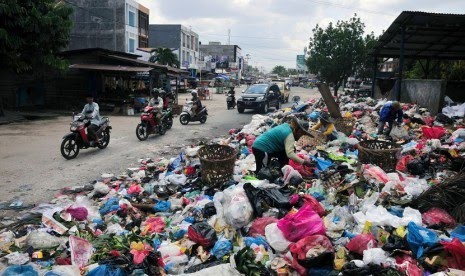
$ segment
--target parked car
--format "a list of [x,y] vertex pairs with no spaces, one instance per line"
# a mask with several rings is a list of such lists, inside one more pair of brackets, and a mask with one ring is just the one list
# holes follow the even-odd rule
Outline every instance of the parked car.
[[279,109],[281,108],[281,102],[282,98],[281,93],[279,87],[275,84],[256,84],[249,86],[237,100],[237,108],[239,113],[243,113],[245,109],[253,109],[258,110],[262,113],[268,112],[269,108],[272,107]]

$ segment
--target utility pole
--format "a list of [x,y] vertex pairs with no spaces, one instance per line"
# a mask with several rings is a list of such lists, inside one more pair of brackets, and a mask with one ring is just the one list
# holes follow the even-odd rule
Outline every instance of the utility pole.
[[228,29],[228,41],[227,45],[230,45],[231,41],[230,43],[231,31],[232,30]]

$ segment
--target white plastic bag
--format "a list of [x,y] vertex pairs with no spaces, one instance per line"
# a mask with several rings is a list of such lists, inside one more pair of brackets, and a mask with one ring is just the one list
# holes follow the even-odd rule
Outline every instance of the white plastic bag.
[[271,223],[265,227],[265,235],[266,239],[270,246],[278,252],[282,252],[286,251],[289,246],[292,243],[286,239],[283,234],[281,230],[278,228],[277,223]]
[[387,252],[380,248],[372,248],[363,251],[363,261],[365,265],[372,264],[380,265],[383,264],[394,264],[395,262],[396,261],[392,258],[388,257],[389,255]]
[[172,174],[164,178],[165,181],[171,184],[178,185],[184,185],[186,182],[187,181],[187,177],[183,174]]
[[252,220],[253,216],[253,209],[242,186],[235,186],[224,190],[223,200],[222,202],[224,219],[226,223],[236,229],[242,228],[248,224]]
[[281,169],[284,176],[284,183],[286,186],[290,182],[292,178],[302,179],[302,177],[300,173],[289,165],[286,165]]
[[400,140],[408,138],[408,132],[405,128],[396,126],[394,126],[391,131],[390,134],[391,137],[396,140]]

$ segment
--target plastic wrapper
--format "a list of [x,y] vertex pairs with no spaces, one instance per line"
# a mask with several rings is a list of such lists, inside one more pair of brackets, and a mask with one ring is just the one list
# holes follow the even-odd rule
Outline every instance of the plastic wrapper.
[[251,236],[253,237],[258,236],[265,236],[265,227],[270,224],[272,223],[276,223],[278,220],[277,218],[271,217],[260,217],[262,218],[258,218],[253,221],[248,233],[250,237]]
[[69,246],[71,253],[71,260],[73,265],[76,265],[81,268],[87,265],[93,253],[93,248],[92,244],[88,241],[84,239],[74,236],[70,236],[69,239]]
[[318,266],[316,267],[332,266],[334,261],[334,250],[330,240],[326,236],[322,235],[313,235],[304,238],[295,243],[291,244],[289,248],[293,255],[298,261],[301,265],[308,268]]
[[213,247],[210,252],[213,255],[218,259],[220,259],[224,256],[230,253],[233,247],[231,242],[228,240],[224,238],[222,238],[218,240]]
[[419,226],[412,222],[411,221],[408,225],[407,241],[411,250],[412,250],[416,258],[420,258],[423,254],[425,248],[433,245],[438,242],[438,238],[436,233],[424,227]]
[[465,270],[465,247],[463,243],[458,239],[454,239],[450,242],[445,241],[441,241],[442,246],[443,244],[444,250],[450,255],[447,257],[448,267],[450,267],[451,268]]
[[324,235],[326,230],[323,221],[317,213],[309,205],[305,205],[295,213],[291,213],[287,214],[284,218],[280,219],[277,223],[278,228],[282,231],[285,237],[290,241],[295,242],[307,236],[318,234]]
[[225,222],[234,228],[238,229],[243,227],[247,225],[251,220],[253,216],[253,209],[251,204],[243,188],[244,187],[236,186],[224,190],[222,205],[223,214]]
[[215,244],[217,240],[217,236],[215,230],[208,224],[204,222],[200,222],[189,226],[188,231],[188,236],[190,240],[201,245],[206,248],[210,248],[215,245]]
[[265,227],[265,236],[269,245],[275,250],[279,252],[283,252],[287,250],[287,249],[291,243],[290,241],[286,239],[282,231],[278,228],[277,223],[271,223]]
[[455,227],[457,223],[456,223],[455,219],[444,210],[439,208],[432,208],[428,210],[429,211],[423,213],[422,216],[423,223],[430,227],[433,226],[445,226],[451,228]]
[[346,246],[349,251],[356,253],[360,255],[363,255],[363,251],[369,249],[376,248],[378,247],[377,242],[375,238],[372,234],[362,234],[355,236]]

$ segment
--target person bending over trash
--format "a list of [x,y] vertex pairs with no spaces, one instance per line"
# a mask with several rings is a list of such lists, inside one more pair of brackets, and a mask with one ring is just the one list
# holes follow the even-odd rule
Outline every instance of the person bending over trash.
[[326,113],[321,113],[319,117],[319,121],[316,125],[312,127],[313,130],[318,131],[319,131],[325,135],[328,141],[331,141],[337,139],[337,133],[336,129],[334,125],[334,120]]
[[311,134],[307,132],[308,128],[308,122],[298,120],[294,117],[290,123],[284,123],[265,132],[256,139],[252,146],[252,150],[256,160],[256,174],[263,168],[264,161],[269,164],[270,159],[274,157],[278,159],[281,167],[288,164],[289,160],[290,159],[300,164],[308,166],[312,164],[310,160],[305,160],[297,156],[294,150],[295,141],[304,135],[307,135],[313,138]]
[[386,135],[390,135],[391,129],[392,131],[394,121],[397,119],[397,125],[401,125],[402,121],[403,113],[399,102],[396,101],[392,102],[390,101],[385,104],[381,109],[379,118],[378,135],[382,135],[383,133],[386,122],[388,123],[388,129],[386,133]]

